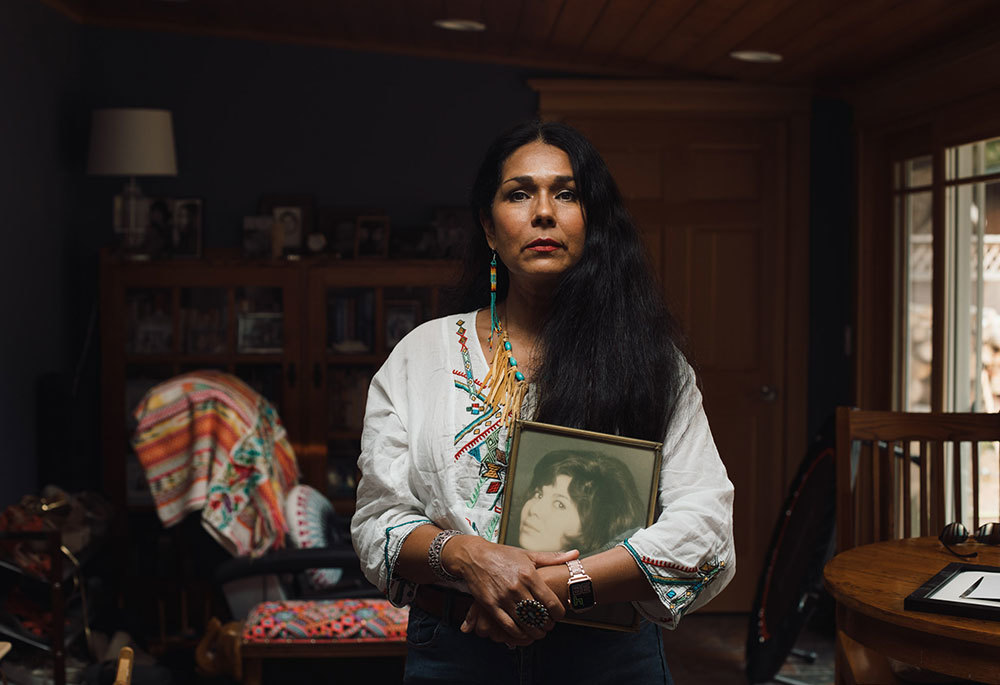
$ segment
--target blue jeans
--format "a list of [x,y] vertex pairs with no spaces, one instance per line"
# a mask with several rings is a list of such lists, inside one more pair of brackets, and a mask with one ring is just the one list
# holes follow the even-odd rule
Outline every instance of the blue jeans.
[[559,683],[576,683],[620,685],[674,685],[666,662],[658,627],[643,620],[638,633],[605,630],[560,623],[544,638],[526,647],[513,649],[473,634],[462,633],[457,626],[431,615],[417,607],[411,605],[407,632],[408,650],[405,667],[404,683],[411,685],[430,683],[517,685]]

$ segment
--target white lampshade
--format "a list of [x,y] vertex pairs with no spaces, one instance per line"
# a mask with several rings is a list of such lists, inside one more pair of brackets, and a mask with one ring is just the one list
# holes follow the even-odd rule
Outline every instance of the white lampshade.
[[93,110],[88,161],[88,174],[122,176],[176,176],[177,170],[171,111],[166,110],[134,108],[109,108]]

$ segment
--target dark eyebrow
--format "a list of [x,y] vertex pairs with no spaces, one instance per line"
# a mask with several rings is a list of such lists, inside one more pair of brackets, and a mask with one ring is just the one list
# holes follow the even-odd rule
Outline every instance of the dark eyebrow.
[[[527,175],[509,178],[503,181],[502,184],[508,183],[512,181],[525,184],[529,184],[534,183],[534,177]],[[556,182],[565,183],[574,182],[573,176],[560,175],[555,178]]]

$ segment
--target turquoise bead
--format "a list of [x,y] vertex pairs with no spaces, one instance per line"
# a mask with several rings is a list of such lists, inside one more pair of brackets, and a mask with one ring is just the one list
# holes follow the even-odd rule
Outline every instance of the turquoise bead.
[[511,357],[509,357],[509,365],[513,367],[517,367],[517,362],[515,358]]
[[522,381],[525,379],[524,375],[520,372],[519,371],[515,373],[515,379],[518,381]]
[[510,351],[512,350],[512,346],[510,342],[508,341],[507,340],[504,344],[504,346],[505,350]]

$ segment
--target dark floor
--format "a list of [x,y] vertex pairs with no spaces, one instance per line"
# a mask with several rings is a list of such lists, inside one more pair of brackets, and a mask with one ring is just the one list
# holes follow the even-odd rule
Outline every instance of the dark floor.
[[[663,633],[668,664],[677,685],[748,685],[744,659],[749,617],[745,614],[696,614],[684,618],[677,630]],[[778,674],[803,685],[830,685],[834,684],[832,626],[819,615],[800,634],[795,648],[816,653],[816,659],[812,664],[793,655],[788,658]],[[340,663],[339,668],[348,667],[348,672],[338,672],[343,682],[367,682],[373,685],[397,683],[403,662],[383,659],[349,664]],[[319,663],[269,664],[270,670],[265,671],[265,683],[272,685],[310,682],[327,668]]]
[[[665,631],[664,638],[666,655],[676,685],[748,685],[744,658],[748,627],[748,617],[744,614],[735,615],[702,613],[685,617],[675,631]],[[816,653],[816,659],[812,664],[794,655],[790,655],[778,675],[809,685],[831,685],[834,681],[834,653],[832,628],[819,621],[814,621],[801,632],[795,649]]]
[[[749,619],[746,614],[696,614],[684,618],[677,630],[664,632],[664,641],[668,664],[677,685],[748,685],[744,658]],[[816,653],[817,659],[811,664],[793,655],[788,657],[779,674],[803,685],[832,685],[834,681],[832,626],[821,618],[810,623],[800,634],[796,648]],[[174,685],[236,685],[230,678],[200,676],[195,672],[192,649],[185,649],[166,655],[157,667],[138,668],[132,683],[139,685],[170,683]],[[339,682],[375,685],[399,683],[401,679],[403,659],[339,660],[335,667]],[[276,685],[327,682],[332,667],[329,662],[308,660],[265,662],[265,684]],[[110,683],[113,671],[109,669],[102,682]]]

